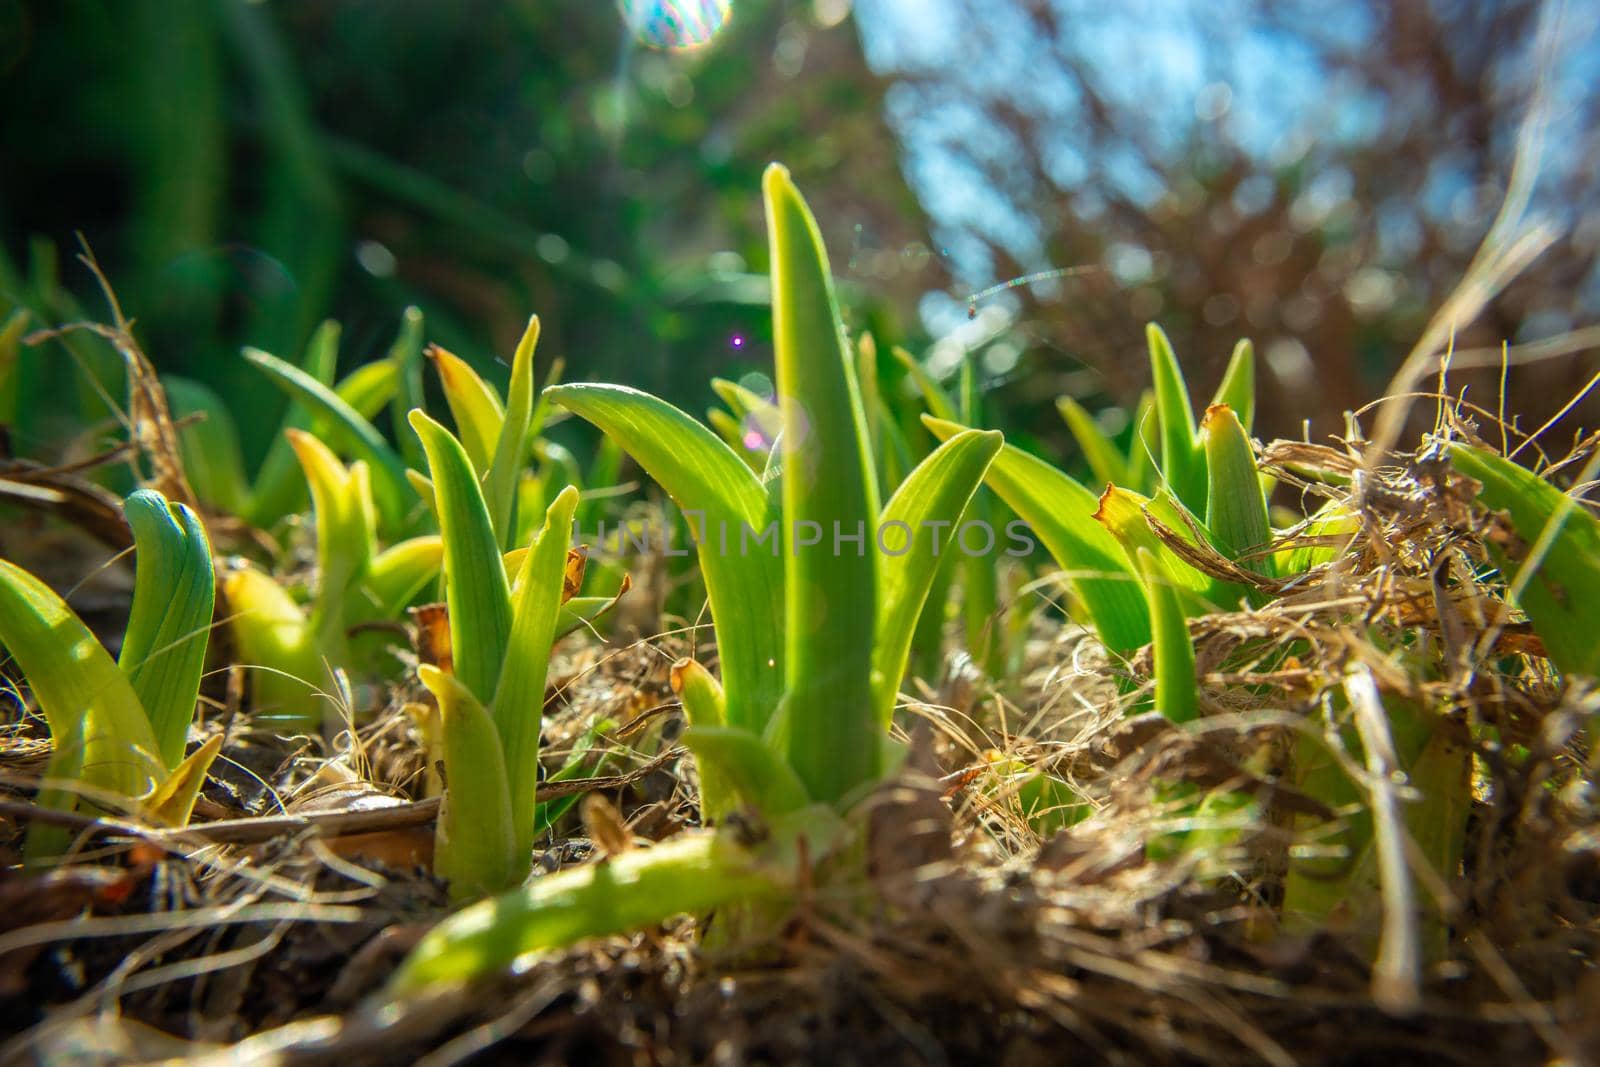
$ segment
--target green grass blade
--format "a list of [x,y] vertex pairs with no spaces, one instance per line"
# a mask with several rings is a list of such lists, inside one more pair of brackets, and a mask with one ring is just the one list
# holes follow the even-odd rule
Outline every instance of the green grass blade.
[[355,411],[370,422],[397,395],[400,383],[400,371],[395,365],[387,361],[378,361],[361,365],[340,381],[333,391]]
[[191,754],[181,760],[168,777],[157,786],[143,801],[142,808],[146,817],[160,825],[172,827],[182,827],[187,825],[209,769],[220,752],[225,738],[223,734],[217,732],[208,738]]
[[302,402],[318,416],[329,418],[349,438],[353,454],[371,464],[373,475],[373,493],[387,529],[403,528],[416,497],[405,476],[406,465],[371,424],[335,392],[298,368],[264,352],[247,348],[244,353],[246,359],[265,373],[279,387]]
[[55,748],[70,758],[79,753],[82,779],[90,785],[130,799],[141,796],[166,774],[159,762],[159,747],[134,688],[98,641],[66,603],[40,580],[8,561],[0,560],[0,642],[17,663],[46,719]]
[[466,361],[437,345],[430,345],[425,350],[425,354],[437,371],[448,405],[457,428],[457,435],[480,476],[486,473],[495,451],[504,417],[504,408],[494,388],[484,381]]
[[156,491],[140,489],[124,501],[124,513],[134,536],[136,552],[135,590],[118,663],[138,696],[155,737],[162,762],[170,771],[183,760],[189,725],[193,717],[210,634],[215,594],[214,566],[205,530],[193,512],[183,504],[172,505]]
[[[876,611],[876,553],[868,551],[879,510],[853,362],[845,344],[827,258],[816,222],[785,169],[773,163],[763,176],[771,264],[776,381],[783,415],[782,490],[785,560],[785,696],[791,721],[785,755],[814,798],[832,804],[879,775],[882,730],[872,712],[872,645]],[[796,535],[808,523],[821,530],[820,543],[805,546]],[[860,552],[840,548],[839,533],[860,535]]]
[[524,877],[533,842],[541,719],[549,660],[562,606],[565,564],[579,492],[569,485],[558,495],[546,512],[544,523],[525,556],[515,587],[512,624],[503,667],[491,707],[504,751],[519,875]]
[[1244,427],[1232,409],[1225,405],[1214,405],[1207,410],[1202,422],[1201,435],[1207,465],[1207,500],[1206,525],[1216,546],[1223,554],[1256,573],[1271,576],[1275,569],[1273,556],[1267,550],[1272,538],[1266,498],[1262,490],[1253,450]]
[[448,882],[452,900],[462,901],[505,890],[523,878],[528,860],[517,851],[507,773],[499,735],[491,718],[471,691],[457,679],[430,665],[421,665],[418,676],[439,703],[447,791],[437,827],[434,872]]
[[503,549],[512,549],[517,530],[518,487],[526,456],[526,441],[534,406],[534,354],[540,333],[540,321],[537,315],[531,317],[514,355],[506,408],[484,483],[485,494],[496,533]]
[[[1094,493],[1047,463],[1007,445],[989,467],[985,481],[1031,529],[1063,569],[1107,648],[1118,654],[1128,654],[1151,640],[1149,615],[1139,581],[1117,540],[1093,519],[1099,501]],[[936,436],[947,440],[964,430],[962,426],[925,417],[923,421]]]
[[1241,339],[1235,346],[1228,365],[1212,401],[1212,406],[1227,405],[1233,410],[1247,434],[1252,430],[1256,398],[1255,366],[1253,344],[1247,339]]
[[179,421],[195,416],[201,417],[182,426],[178,431],[179,446],[185,473],[198,499],[210,507],[230,515],[242,516],[250,511],[250,481],[246,474],[237,425],[221,397],[202,383],[179,377],[163,377],[161,381],[173,420]]
[[1058,411],[1076,440],[1097,483],[1105,485],[1131,486],[1127,463],[1114,443],[1091,414],[1070,396],[1060,396],[1056,402]]
[[[769,513],[767,492],[755,474],[724,442],[680,410],[652,396],[625,387],[587,384],[558,386],[550,391],[553,400],[594,424],[619,443],[669,495],[681,511],[703,513],[709,543],[699,556],[716,635],[723,680],[728,693],[728,723],[758,732],[763,730],[781,695],[783,654],[777,621],[781,616],[783,571],[777,555],[780,535],[775,517]],[[772,523],[771,536],[764,543],[755,540]]]
[[506,654],[513,619],[510,589],[498,544],[482,493],[463,446],[449,431],[420,411],[413,411],[410,422],[420,438],[430,466],[441,535],[445,546],[444,566],[451,646],[457,676],[481,703],[492,700]]
[[[927,600],[943,559],[960,551],[951,541],[963,514],[1004,443],[998,431],[965,430],[949,438],[912,471],[884,507],[878,526],[880,542],[872,547],[879,557],[879,611],[873,647],[874,708],[880,729],[888,729],[897,690],[903,678],[918,622],[925,608],[943,613],[943,603],[931,604]],[[994,560],[986,555],[978,559],[992,568]],[[939,537],[939,553],[933,552],[934,537]]]
[[1164,565],[1150,552],[1141,548],[1137,555],[1147,597],[1152,624],[1156,710],[1171,722],[1180,723],[1191,721],[1198,715],[1196,670],[1193,645],[1190,639],[1176,585]]
[[1206,476],[1203,458],[1196,441],[1196,427],[1185,380],[1181,368],[1166,336],[1157,325],[1151,324],[1146,329],[1160,431],[1162,473],[1177,499],[1192,511],[1200,512],[1205,504]]
[[1523,545],[1514,558],[1492,540],[1489,546],[1511,590],[1512,598],[1525,610],[1555,666],[1564,673],[1600,677],[1600,583],[1600,521],[1576,499],[1510,460],[1481,449],[1456,443],[1449,454],[1456,469],[1483,485],[1479,498],[1488,507],[1506,514]]

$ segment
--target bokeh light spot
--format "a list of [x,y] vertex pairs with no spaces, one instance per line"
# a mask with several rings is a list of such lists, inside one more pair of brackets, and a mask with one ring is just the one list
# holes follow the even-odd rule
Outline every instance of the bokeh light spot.
[[626,24],[638,42],[649,47],[667,50],[683,50],[703,46],[710,42],[726,23],[730,15],[731,0],[620,0],[620,8]]

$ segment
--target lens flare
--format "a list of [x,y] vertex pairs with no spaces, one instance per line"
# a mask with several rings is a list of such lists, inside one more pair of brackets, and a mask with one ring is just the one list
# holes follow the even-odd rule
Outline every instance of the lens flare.
[[685,50],[702,46],[710,42],[726,23],[730,14],[731,0],[618,0],[626,24],[638,42],[649,47],[667,50]]

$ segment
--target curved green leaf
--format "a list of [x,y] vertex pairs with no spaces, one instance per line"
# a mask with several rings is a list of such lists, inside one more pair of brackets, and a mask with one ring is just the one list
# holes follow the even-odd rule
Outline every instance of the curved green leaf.
[[[905,672],[913,637],[944,554],[960,551],[951,543],[967,507],[1004,442],[1000,432],[967,430],[951,436],[909,474],[884,507],[877,529],[880,542],[872,547],[879,556],[879,606],[873,654],[874,708],[880,727],[886,730],[892,715],[896,692]],[[894,548],[903,543],[904,551],[894,552]],[[933,550],[937,538],[941,551]]]
[[500,737],[489,715],[470,690],[457,679],[428,664],[418,668],[418,676],[439,704],[447,790],[437,825],[434,871],[447,881],[452,900],[465,900],[506,889],[523,879],[529,859],[518,852],[506,770]]
[[[1149,615],[1138,579],[1116,539],[1093,519],[1099,499],[1088,489],[1050,465],[1007,444],[989,467],[984,480],[1026,523],[1047,548],[1081,600],[1104,644],[1115,653],[1127,654],[1150,641]],[[936,436],[947,441],[966,428],[926,416],[923,421]]]
[[171,504],[154,490],[138,490],[124,501],[124,513],[135,538],[136,570],[134,594],[118,663],[141,701],[165,768],[174,769],[183,758],[189,725],[193,717],[209,641],[215,598],[215,574],[209,543],[199,520],[187,506]]
[[290,395],[303,402],[314,414],[328,418],[349,436],[353,454],[371,464],[373,472],[373,493],[386,528],[397,529],[403,526],[416,499],[405,475],[406,465],[371,424],[334,391],[293,365],[258,350],[246,348],[244,354],[246,359],[267,374],[271,380]]
[[[722,440],[677,408],[647,394],[620,385],[562,385],[548,391],[552,400],[599,427],[622,446],[686,513],[702,513],[709,544],[700,547],[699,561],[711,608],[723,678],[728,694],[728,722],[761,731],[777,705],[782,683],[780,626],[783,580],[775,519],[769,514],[767,493],[756,475]],[[764,541],[756,540],[773,521],[772,534]]]
[[1058,411],[1076,440],[1097,482],[1101,484],[1131,487],[1127,463],[1122,455],[1091,414],[1070,396],[1060,396],[1056,402]]

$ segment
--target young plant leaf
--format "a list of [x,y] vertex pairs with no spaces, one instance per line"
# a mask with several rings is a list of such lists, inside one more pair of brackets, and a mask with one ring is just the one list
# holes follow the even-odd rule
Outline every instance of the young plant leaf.
[[517,851],[506,766],[496,725],[471,691],[456,678],[426,664],[418,668],[419,678],[439,702],[447,791],[438,822],[435,847],[435,873],[447,880],[452,900],[466,900],[503,890],[521,880],[526,861]]
[[[1138,577],[1115,538],[1092,519],[1099,503],[1094,493],[1050,465],[1009,445],[993,460],[984,480],[1030,526],[1065,573],[1088,612],[1103,643],[1116,654],[1128,654],[1150,641],[1150,619]],[[924,423],[940,439],[947,440],[964,430],[961,426],[924,416]]]
[[533,843],[540,729],[548,664],[563,600],[564,574],[573,517],[578,501],[578,490],[568,485],[548,508],[544,523],[525,556],[516,585],[512,626],[506,648],[506,658],[491,707],[503,750],[513,819],[513,836],[518,878],[525,877]]
[[1091,414],[1070,396],[1060,396],[1056,402],[1058,410],[1078,444],[1097,483],[1129,487],[1133,485],[1128,474],[1128,464],[1114,443]]
[[1268,550],[1272,537],[1266,498],[1262,490],[1252,446],[1242,424],[1231,408],[1225,405],[1214,405],[1207,410],[1202,422],[1201,435],[1207,470],[1207,500],[1206,525],[1219,550],[1245,568],[1270,577],[1275,570],[1273,556]]
[[950,543],[968,505],[1004,443],[998,431],[963,430],[950,437],[912,471],[885,506],[877,527],[880,542],[872,547],[879,557],[879,609],[873,648],[873,706],[880,729],[887,729],[892,716],[896,693],[906,670],[913,636],[940,567],[946,556],[957,552]]
[[327,671],[317,649],[316,637],[302,609],[273,577],[246,565],[230,574],[224,581],[222,591],[229,610],[229,623],[240,664],[250,672],[251,706],[254,716],[287,732],[317,729],[323,717],[316,695],[327,682]]
[[824,809],[808,808],[773,826],[771,840],[757,849],[747,849],[726,832],[687,831],[664,843],[541,877],[521,889],[462,910],[430,931],[395,972],[385,992],[396,999],[430,987],[463,983],[497,974],[519,958],[564,947],[584,939],[642,927],[682,913],[702,913],[732,902],[782,901],[794,890],[795,841],[804,836],[816,855],[838,834],[836,819]]
[[485,474],[494,455],[504,418],[504,408],[494,388],[484,381],[468,363],[438,345],[428,345],[424,354],[433,364],[439,376],[448,405],[457,428],[457,435],[479,475]]
[[1155,708],[1163,716],[1176,724],[1193,720],[1198,714],[1196,673],[1194,653],[1176,587],[1166,567],[1148,550],[1139,548],[1137,557],[1148,601],[1152,627],[1155,683]]
[[540,320],[535,314],[530,320],[514,354],[506,408],[484,481],[485,494],[496,534],[503,549],[511,549],[517,530],[518,488],[526,454],[526,440],[534,405],[534,387],[533,358],[540,332]]
[[52,763],[51,774],[56,777],[64,768],[76,766],[85,784],[131,800],[144,794],[167,773],[159,761],[159,747],[134,688],[99,642],[67,604],[39,579],[8,561],[0,559],[0,641],[20,668],[47,722],[55,750],[64,762]]
[[1504,457],[1462,443],[1451,446],[1450,457],[1456,469],[1481,484],[1480,500],[1488,507],[1506,514],[1522,545],[1508,552],[1507,546],[1490,541],[1490,548],[1518,604],[1527,612],[1553,663],[1562,673],[1600,677],[1600,644],[1594,637],[1600,629],[1600,522],[1580,501]]
[[425,406],[422,364],[424,317],[419,307],[409,306],[402,313],[400,329],[386,359],[397,369],[397,388],[390,405],[392,436],[399,444],[399,451],[408,469],[419,468],[426,463],[418,440],[409,431],[408,412]]
[[622,386],[563,385],[550,390],[552,400],[593,423],[620,444],[687,514],[700,514],[710,543],[701,549],[699,558],[716,634],[723,680],[729,695],[728,723],[762,732],[781,695],[783,649],[775,620],[781,617],[783,571],[777,555],[781,538],[762,482],[726,444],[682,411],[652,396]]
[[443,539],[437,535],[424,535],[394,544],[373,557],[365,578],[360,585],[359,602],[369,606],[371,618],[395,618],[442,572],[444,553]]
[[908,373],[921,394],[929,414],[935,418],[950,422],[959,422],[959,414],[954,403],[947,392],[915,356],[897,345],[891,349],[892,354]]
[[[702,778],[702,796],[703,816],[709,821],[719,821],[739,807],[749,808],[767,818],[783,815],[804,807],[810,800],[803,784],[789,765],[762,738],[737,727],[692,726],[681,734],[680,741],[695,755]],[[714,791],[708,791],[704,783],[708,774],[717,785]]]
[[1127,462],[1127,483],[1116,483],[1147,495],[1157,492],[1155,461],[1160,449],[1160,429],[1153,390],[1144,390],[1135,408],[1131,424],[1131,437]]
[[[279,433],[275,436],[257,476],[251,499],[251,510],[247,517],[255,525],[268,528],[284,516],[303,508],[308,501],[307,492],[293,453],[281,431],[290,429],[311,430],[313,423],[312,411],[292,394]],[[300,369],[314,381],[328,387],[334,384],[341,327],[337,321],[329,320],[322,323],[313,334],[301,358]]]
[[494,530],[478,482],[462,444],[445,428],[420,411],[413,411],[410,421],[420,438],[429,463],[436,495],[436,510],[444,546],[444,566],[451,644],[456,675],[480,702],[492,700],[505,658],[512,625],[510,589]]
[[222,398],[207,386],[190,379],[164,376],[161,380],[174,421],[181,421],[196,416],[200,417],[181,426],[177,434],[185,473],[198,499],[209,506],[227,514],[243,516],[250,512],[251,486],[245,471],[238,429]]
[[188,728],[193,717],[210,634],[215,594],[214,566],[205,530],[193,512],[182,504],[172,504],[153,490],[138,490],[124,501],[124,513],[135,539],[135,588],[118,664],[138,696],[155,738],[163,765],[171,770],[183,759]]
[[1151,324],[1146,329],[1160,430],[1162,474],[1178,500],[1192,511],[1199,512],[1204,508],[1206,489],[1206,474],[1203,455],[1197,446],[1195,422],[1182,370],[1166,336],[1157,325]]
[[[879,510],[853,362],[845,343],[826,253],[814,218],[783,166],[771,164],[762,177],[771,262],[776,379],[784,430],[781,448],[785,561],[785,696],[792,722],[786,751],[791,764],[814,798],[832,804],[877,777],[880,763],[880,727],[871,711],[872,642],[876,611],[875,555],[867,551]],[[857,551],[841,550],[840,534],[858,536]],[[803,533],[820,529],[819,542],[806,544]]]
[[186,758],[182,759],[172,771],[142,802],[142,807],[147,818],[161,826],[182,827],[187,825],[210,767],[223,746],[224,735],[216,732]]
[[1241,339],[1235,346],[1221,382],[1212,401],[1212,406],[1226,405],[1232,409],[1247,435],[1252,430],[1256,396],[1253,344],[1247,339]]
[[402,528],[416,499],[405,475],[406,465],[372,425],[332,390],[298,368],[261,351],[247,348],[244,352],[245,358],[268,375],[269,379],[304,404],[316,414],[332,420],[350,439],[353,453],[370,464],[373,472],[373,494],[386,527],[390,529]]

